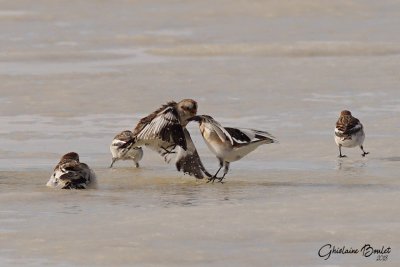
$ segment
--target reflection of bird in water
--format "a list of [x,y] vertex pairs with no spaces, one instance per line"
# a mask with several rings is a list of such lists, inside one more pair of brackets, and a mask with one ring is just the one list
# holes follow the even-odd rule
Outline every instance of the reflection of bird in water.
[[341,111],[341,112],[337,122],[336,121],[335,136],[335,141],[339,148],[339,157],[347,157],[344,155],[342,155],[341,148],[344,147],[352,148],[358,145],[363,152],[362,156],[365,157],[369,152],[364,151],[363,144],[365,138],[365,134],[363,128],[363,126],[357,118],[353,117],[350,111],[345,110]]
[[110,150],[112,154],[112,161],[110,167],[111,168],[116,161],[121,160],[133,160],[137,169],[139,166],[139,161],[142,159],[143,155],[143,151],[141,147],[136,147],[132,146],[128,148],[123,146],[129,141],[129,140],[133,138],[133,134],[130,130],[125,130],[115,136],[110,146]]
[[347,162],[349,161],[343,162],[343,161],[339,159],[337,163],[337,170],[349,171],[354,172],[359,172],[360,170],[360,168],[362,168],[366,167],[366,163],[360,160],[361,161]]
[[[208,180],[213,181],[216,179],[222,181],[229,170],[229,163],[239,160],[254,150],[259,146],[265,144],[274,143],[278,142],[275,138],[267,132],[257,130],[240,128],[231,128],[222,126],[210,116],[207,115],[193,116],[190,120],[199,122],[200,131],[208,147],[217,157],[220,163],[220,167],[213,177]],[[224,172],[223,176],[218,178],[217,175],[222,168],[224,166]]]
[[146,146],[154,150],[164,157],[168,163],[173,155],[175,156],[175,163],[178,170],[198,178],[204,178],[204,176],[211,176],[204,167],[202,163],[189,133],[186,128],[189,118],[197,114],[197,102],[191,99],[185,99],[177,103],[173,101],[167,103],[149,115],[141,119],[133,131],[133,137],[120,148],[129,148],[133,147]]
[[96,188],[96,177],[93,171],[89,167],[88,165],[79,161],[79,155],[74,152],[70,152],[61,157],[59,162],[54,169],[53,173],[46,185],[49,187],[64,189],[77,189]]

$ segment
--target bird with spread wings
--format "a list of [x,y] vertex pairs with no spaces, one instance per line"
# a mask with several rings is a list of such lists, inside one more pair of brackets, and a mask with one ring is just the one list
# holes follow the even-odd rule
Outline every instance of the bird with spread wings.
[[211,178],[211,175],[205,168],[201,160],[190,135],[186,127],[189,119],[197,114],[197,102],[191,99],[185,99],[178,102],[171,101],[165,104],[146,117],[142,118],[136,126],[133,132],[133,138],[122,146],[127,147],[134,147],[145,146],[157,152],[164,157],[168,163],[171,159],[171,155],[175,155],[175,165],[178,170],[202,180],[206,176]]

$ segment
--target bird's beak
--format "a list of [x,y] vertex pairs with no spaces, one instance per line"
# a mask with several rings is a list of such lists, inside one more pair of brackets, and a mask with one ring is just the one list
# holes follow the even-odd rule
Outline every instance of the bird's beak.
[[193,121],[201,122],[201,117],[199,116],[194,116],[190,118],[186,121],[190,121],[188,122]]

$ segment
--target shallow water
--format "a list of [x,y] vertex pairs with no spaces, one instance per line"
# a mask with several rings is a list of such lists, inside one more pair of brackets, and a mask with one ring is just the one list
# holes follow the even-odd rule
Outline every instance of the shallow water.
[[[0,1],[0,153],[0,266],[340,266],[398,266],[400,262],[399,172],[400,96],[399,88],[400,54],[398,29],[400,4],[396,1],[219,1],[34,1]],[[261,147],[240,162],[233,162],[225,184],[208,184],[180,174],[153,152],[146,150],[139,170],[129,162],[118,162],[113,170],[106,167],[110,164],[109,144],[116,133],[134,127],[138,120],[165,102],[189,97],[198,100],[200,114],[210,114],[224,125],[267,130],[279,139],[280,143]],[[44,186],[60,156],[68,151],[76,151],[97,173],[100,189],[84,191],[53,191]],[[372,153],[362,159],[359,149],[344,149],[348,158],[338,159],[332,130],[341,109],[349,109],[363,122],[366,132],[365,148]],[[317,255],[319,248],[328,243],[357,249],[368,243],[377,248],[390,246],[392,250],[386,262],[377,262],[374,256],[367,258],[357,255],[333,255],[326,261]],[[203,143],[196,125],[188,126],[207,169],[217,170],[218,162]]]

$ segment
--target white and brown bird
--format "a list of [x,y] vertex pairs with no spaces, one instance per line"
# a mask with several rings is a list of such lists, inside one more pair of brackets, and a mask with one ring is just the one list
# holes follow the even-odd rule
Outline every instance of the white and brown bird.
[[96,188],[97,184],[96,180],[96,176],[92,169],[90,169],[88,165],[79,161],[79,155],[75,152],[70,152],[64,155],[63,155],[59,162],[54,169],[53,173],[50,178],[46,185],[50,187],[61,189],[77,189]]
[[[210,116],[206,115],[198,115],[200,116],[195,116],[189,119],[189,121],[195,121],[199,122],[200,131],[208,147],[216,156],[219,159],[220,167],[216,173],[208,180],[214,182],[217,178],[221,183],[229,169],[229,163],[239,160],[254,150],[259,146],[264,144],[277,143],[277,140],[267,132],[252,129],[224,127]],[[218,174],[222,167],[224,167],[224,173],[222,177],[217,177]]]
[[119,160],[133,160],[135,164],[136,168],[140,167],[139,166],[139,161],[142,159],[143,155],[143,150],[140,146],[138,147],[132,146],[128,147],[124,147],[126,143],[133,138],[133,133],[129,130],[125,130],[115,136],[110,146],[110,150],[112,155],[112,161],[110,167],[111,168],[112,168],[114,163]]
[[365,137],[363,126],[360,121],[356,118],[352,116],[351,112],[347,110],[342,110],[336,123],[335,134],[335,141],[338,146],[339,150],[339,157],[346,157],[346,155],[343,155],[341,149],[343,147],[351,148],[354,147],[359,146],[362,151],[362,156],[365,157],[369,152],[364,151],[363,144]]
[[189,133],[186,128],[189,118],[193,117],[197,112],[197,102],[191,99],[185,99],[178,102],[171,101],[162,106],[149,115],[141,119],[133,131],[133,138],[121,147],[124,148],[143,146],[148,147],[162,155],[168,163],[171,159],[170,156],[175,154],[175,163],[178,170],[200,179],[206,176],[211,176],[207,171],[202,163]]

